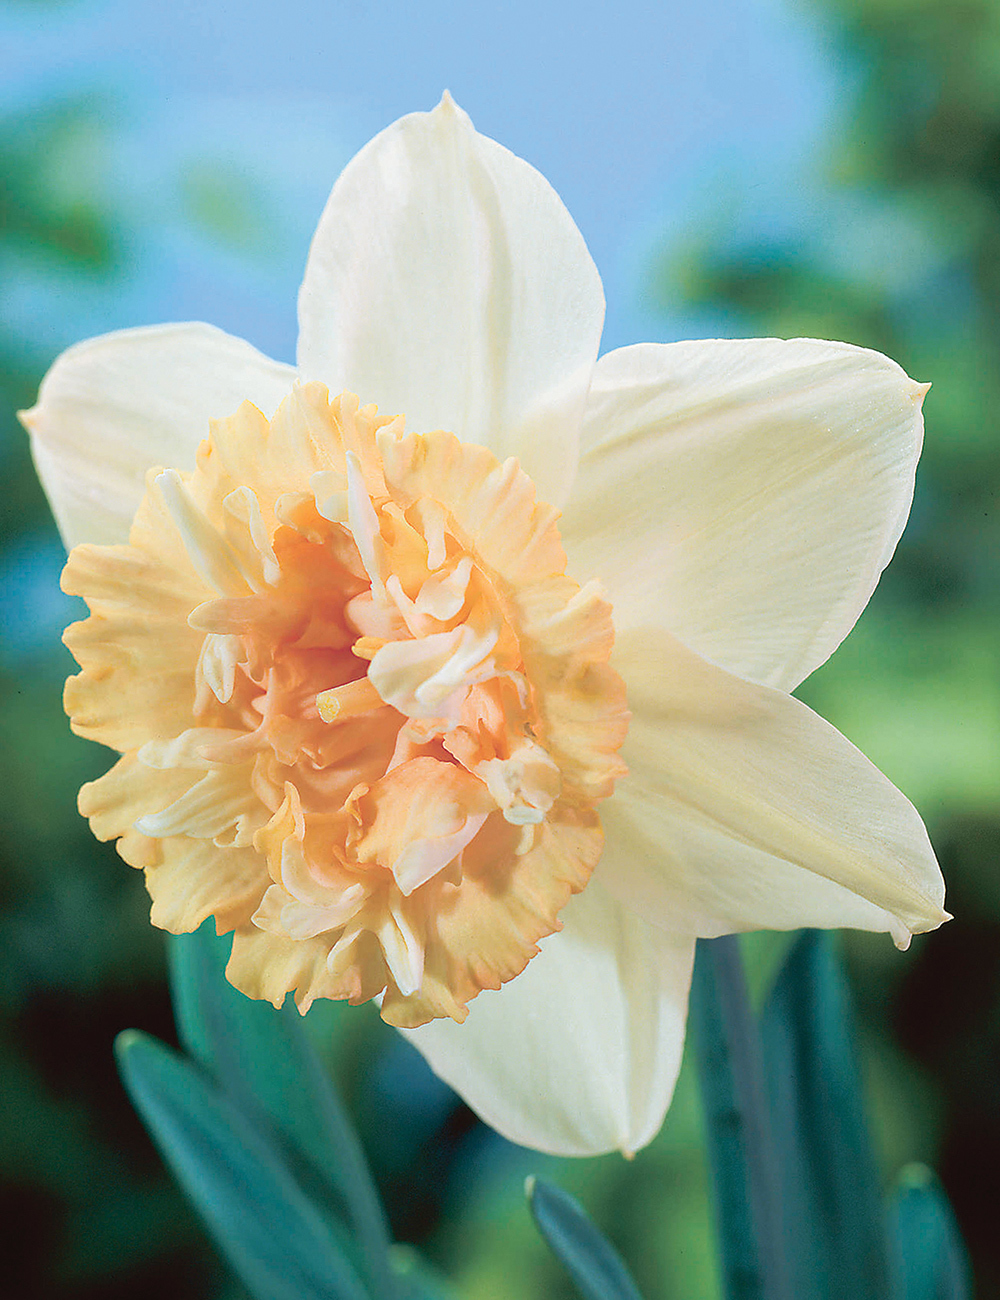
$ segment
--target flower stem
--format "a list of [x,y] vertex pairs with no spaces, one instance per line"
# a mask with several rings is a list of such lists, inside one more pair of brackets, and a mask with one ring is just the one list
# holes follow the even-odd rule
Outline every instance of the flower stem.
[[725,1300],[792,1300],[782,1234],[780,1181],[774,1159],[757,1024],[750,1007],[737,936],[698,941],[691,1005],[719,1239]]

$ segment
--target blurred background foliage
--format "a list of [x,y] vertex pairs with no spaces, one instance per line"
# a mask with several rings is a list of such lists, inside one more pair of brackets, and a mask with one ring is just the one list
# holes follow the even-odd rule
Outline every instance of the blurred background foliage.
[[[925,404],[929,431],[912,518],[895,560],[852,638],[801,692],[879,764],[922,808],[944,866],[956,921],[900,958],[882,936],[845,935],[883,1174],[888,1182],[908,1160],[926,1160],[940,1172],[972,1254],[980,1297],[1000,1296],[1000,1052],[1000,684],[996,414],[1000,399],[1000,11],[998,0],[814,0],[814,18],[847,87],[829,142],[776,209],[758,206],[737,175],[716,182],[703,216],[648,267],[647,294],[667,312],[687,304],[723,334],[817,335],[879,348],[934,386]],[[54,350],[83,333],[73,304],[134,284],[143,243],[142,214],[120,208],[103,166],[114,106],[91,97],[37,106],[0,120],[0,617],[0,783],[5,791],[5,833],[0,842],[0,1213],[8,1231],[3,1290],[26,1300],[177,1296],[235,1300],[242,1295],[166,1174],[119,1087],[110,1049],[116,1031],[133,1024],[174,1042],[161,937],[149,928],[142,882],[76,816],[74,791],[108,764],[100,750],[68,735],[59,688],[72,663],[51,634],[54,622],[75,612],[55,588],[61,552],[14,410],[29,405]],[[535,1231],[524,1204],[523,1176],[537,1172],[574,1192],[619,1248],[649,1299],[717,1295],[696,1094],[688,1066],[661,1136],[634,1160],[558,1161],[518,1150],[486,1130],[372,1011],[317,1005],[306,1022],[342,1088],[383,1191],[396,1237],[419,1245],[467,1300],[571,1296],[572,1290]],[[238,259],[267,257],[276,207],[245,175],[227,173],[206,158],[178,171],[173,199],[179,219]],[[755,935],[746,944],[756,990],[763,990],[785,940]],[[43,292],[61,324],[34,327],[22,303],[26,286]]]
[[863,1021],[881,1145],[887,1170],[909,1151],[937,1165],[974,1256],[980,1296],[1000,1295],[1000,1261],[995,1225],[1000,1196],[1000,897],[998,792],[1000,788],[1000,568],[1000,457],[997,436],[1000,376],[1000,6],[991,0],[829,0],[826,35],[848,59],[856,89],[829,152],[809,186],[808,224],[771,222],[767,237],[759,236],[763,217],[726,202],[713,228],[663,252],[654,290],[665,304],[680,296],[723,315],[727,332],[839,338],[886,352],[917,378],[934,381],[925,405],[928,432],[910,524],[872,604],[843,648],[799,692],[846,733],[912,797],[925,816],[948,882],[953,923],[899,961],[869,936],[845,936]]

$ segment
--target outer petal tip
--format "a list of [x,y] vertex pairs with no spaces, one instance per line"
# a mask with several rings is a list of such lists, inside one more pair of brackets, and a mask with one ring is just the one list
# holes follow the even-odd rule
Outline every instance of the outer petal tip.
[[493,451],[502,460],[516,454],[544,499],[559,505],[567,500],[575,466],[579,430],[601,335],[605,305],[600,280],[582,236],[552,186],[529,164],[478,132],[447,92],[433,111],[406,115],[378,135],[350,161],[335,184],[314,237],[299,297],[299,362],[303,377],[324,380],[334,393],[349,387],[387,413],[405,411],[408,428],[424,431],[444,429]]
[[613,662],[626,681],[633,717],[622,753],[631,770],[602,811],[605,845],[599,873],[614,892],[651,922],[706,935],[761,928],[848,927],[889,932],[897,946],[944,923],[944,882],[925,829],[913,806],[853,745],[799,701],[781,692],[748,683],[698,658],[678,642],[648,629],[619,636]]
[[588,399],[580,466],[561,532],[573,568],[602,576],[612,594],[617,628],[643,627],[655,620],[699,653],[747,679],[791,690],[829,656],[854,624],[898,542],[908,513],[923,435],[920,403],[926,391],[889,358],[867,349],[816,340],[762,339],[638,345],[606,354],[598,363]]
[[953,915],[936,903],[929,903],[927,911],[928,915],[913,929],[912,934],[922,934],[932,932],[953,919]]
[[451,119],[471,126],[471,120],[466,112],[456,103],[449,90],[445,89],[438,104],[432,112],[432,116]]
[[593,882],[566,907],[564,933],[548,938],[523,973],[498,992],[484,991],[472,1002],[468,1021],[462,1028],[442,1019],[405,1033],[440,1076],[457,1088],[478,1114],[510,1140],[556,1155],[591,1156],[620,1150],[626,1159],[650,1142],[660,1128],[680,1066],[695,939],[655,930],[630,911],[615,903],[598,882]]
[[952,915],[934,903],[928,902],[927,918],[917,922],[913,922],[908,926],[897,922],[898,928],[894,928],[890,931],[895,947],[900,951],[906,951],[910,948],[912,939],[915,935],[928,933],[937,929],[943,924],[953,919]]

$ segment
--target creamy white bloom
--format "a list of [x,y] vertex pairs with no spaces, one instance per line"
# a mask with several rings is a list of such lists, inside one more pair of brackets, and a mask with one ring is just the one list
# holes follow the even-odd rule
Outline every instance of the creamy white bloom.
[[[363,149],[338,179],[317,229],[301,289],[298,368],[282,365],[206,324],[121,331],[74,346],[55,362],[26,421],[37,465],[66,543],[126,544],[151,466],[191,471],[210,422],[251,401],[269,420],[298,381],[356,393],[420,433],[443,429],[522,466],[544,500],[562,508],[559,531],[576,581],[600,581],[612,604],[616,638],[611,663],[624,680],[632,719],[621,753],[629,772],[598,806],[605,847],[590,882],[564,906],[562,924],[514,979],[475,995],[464,1023],[440,1018],[404,1033],[487,1121],[516,1141],[564,1155],[638,1149],[658,1131],[679,1071],[695,938],[761,927],[846,926],[890,932],[899,946],[945,919],[941,876],[920,818],[907,800],[844,738],[788,693],[835,650],[864,607],[905,525],[922,434],[922,388],[883,355],[844,344],[804,340],[711,341],[628,347],[597,358],[604,308],[600,280],[579,232],[549,184],[526,163],[484,138],[447,96],[433,112],[401,118]],[[180,718],[137,750],[145,767],[169,778],[184,761],[207,771],[167,809],[131,811],[137,836],[210,835],[199,870],[212,872],[211,844],[227,846],[237,892],[256,899],[255,855],[274,836],[242,803],[239,763],[211,766],[202,736]],[[322,691],[315,699],[325,722],[378,696],[411,719],[459,712],[463,691],[495,669],[496,627],[467,625],[417,639],[373,642],[366,685]],[[397,889],[408,899],[470,843],[495,808],[528,833],[558,799],[558,772],[528,731],[516,752],[480,763],[473,802],[441,804],[444,830],[394,858]],[[310,481],[316,511],[350,529],[376,597],[390,588],[369,486],[348,454],[345,474],[319,469]],[[346,921],[362,895],[345,886],[340,912],[319,900],[302,860],[284,849],[258,923],[307,940]],[[237,663],[228,584],[244,582],[238,551],[218,552],[201,566],[222,597],[191,613],[203,682],[228,700]],[[449,561],[427,514],[423,555],[440,551],[417,604],[397,589],[394,598],[409,628],[443,627],[462,601],[473,560]],[[398,908],[379,937],[401,995],[420,994],[422,947]],[[159,475],[154,490],[192,556],[206,554],[183,476]],[[233,491],[226,503],[258,550],[257,593],[278,564],[253,501]],[[191,929],[201,915],[193,904],[159,923]],[[289,828],[299,815],[294,799],[281,812]],[[316,402],[295,398],[307,425]]]

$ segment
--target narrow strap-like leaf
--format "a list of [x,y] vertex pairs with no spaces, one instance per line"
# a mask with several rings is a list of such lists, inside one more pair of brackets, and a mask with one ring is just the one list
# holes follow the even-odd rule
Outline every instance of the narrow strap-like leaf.
[[852,1035],[852,1020],[846,987],[828,931],[806,930],[795,938],[761,1016],[774,1145],[782,1180],[787,1249],[796,1297],[804,1300],[883,1300],[889,1291],[882,1196],[868,1131]]
[[889,1205],[889,1239],[898,1300],[970,1300],[972,1289],[969,1263],[951,1209],[940,1183],[925,1165],[910,1165],[903,1170]]
[[691,1011],[705,1119],[706,1143],[715,1201],[724,1294],[728,1300],[791,1300],[782,1229],[779,1177],[774,1160],[757,1025],[750,1007],[737,937],[726,937],[698,941],[691,998]]
[[393,1246],[390,1256],[390,1265],[401,1300],[458,1300],[447,1281],[438,1274],[417,1250],[410,1246],[398,1243]]
[[132,1030],[120,1034],[115,1044],[119,1070],[128,1093],[176,1177],[209,1226],[214,1237],[256,1300],[371,1300],[327,1222],[302,1189],[265,1133],[257,1132],[200,1069],[157,1040]]
[[170,937],[171,982],[179,1034],[188,1051],[214,1074],[224,1089],[234,1097],[262,1108],[271,1121],[336,1191],[373,1292],[387,1300],[397,1290],[388,1266],[389,1234],[385,1216],[357,1136],[292,1005],[278,1010],[267,1003],[250,1000],[231,986],[223,975],[230,941],[215,935],[208,921],[194,934]]
[[594,1225],[576,1200],[558,1187],[530,1177],[526,1183],[526,1193],[534,1220],[546,1242],[571,1276],[585,1300],[641,1300],[639,1293],[617,1252]]

